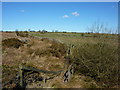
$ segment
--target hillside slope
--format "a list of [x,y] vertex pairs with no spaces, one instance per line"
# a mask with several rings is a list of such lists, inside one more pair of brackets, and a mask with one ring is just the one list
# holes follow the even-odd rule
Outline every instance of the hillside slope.
[[[66,53],[66,49],[65,45],[54,41],[51,41],[45,38],[41,39],[36,38],[32,37],[22,38],[14,35],[16,33],[3,33],[3,40],[7,39],[8,38],[18,38],[19,40],[24,39],[28,40],[27,41],[27,45],[26,43],[18,48],[9,47],[9,48],[2,46],[3,48],[2,54],[2,58],[3,74],[2,72],[3,87],[9,88],[13,88],[17,86],[16,85],[15,83],[18,81],[11,82],[7,82],[16,78],[19,73],[19,67],[20,65],[24,65],[28,67],[33,67],[39,69],[51,71],[57,71],[62,70],[67,66],[65,57]],[[59,75],[49,80],[44,84],[42,82],[44,81],[39,79],[45,77],[47,77],[49,75],[42,73],[34,73],[34,72],[29,75],[26,76],[26,81],[27,83],[26,88],[42,88],[40,87],[46,88],[50,87],[51,88],[94,88],[98,87],[94,80],[89,77],[82,75],[74,74],[74,75],[70,82],[66,83],[63,81],[63,77],[62,74]],[[11,42],[8,42],[8,46],[9,44]],[[52,77],[53,76],[49,76],[50,77]]]

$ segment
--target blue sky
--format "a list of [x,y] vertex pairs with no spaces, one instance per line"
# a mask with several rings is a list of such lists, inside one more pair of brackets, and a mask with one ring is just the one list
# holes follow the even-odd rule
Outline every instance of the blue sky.
[[29,30],[27,29],[36,30],[42,30],[44,29],[48,31],[56,30],[60,31],[79,32],[84,32],[88,31],[86,27],[90,27],[94,22],[99,20],[101,23],[105,23],[108,24],[108,27],[117,28],[118,24],[118,3],[116,2],[3,2],[2,5],[2,25],[3,30],[17,30],[15,29],[22,30]]

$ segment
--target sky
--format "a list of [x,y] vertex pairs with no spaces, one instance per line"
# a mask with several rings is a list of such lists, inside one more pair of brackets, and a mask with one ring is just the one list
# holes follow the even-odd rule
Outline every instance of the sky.
[[2,2],[119,2],[119,0],[2,0]]
[[17,29],[20,30],[27,30],[29,29],[38,31],[39,30],[43,30],[52,31],[54,30],[72,32],[88,32],[87,27],[90,27],[94,22],[99,21],[100,23],[104,23],[108,25],[107,27],[113,28],[117,28],[118,24],[118,3],[116,2],[2,2],[2,27],[3,31],[6,30],[10,31],[11,29],[12,31]]

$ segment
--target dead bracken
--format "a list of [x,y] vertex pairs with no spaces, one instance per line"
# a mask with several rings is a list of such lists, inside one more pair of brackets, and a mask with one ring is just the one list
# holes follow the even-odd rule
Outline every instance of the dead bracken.
[[18,39],[16,38],[7,38],[9,39],[2,40],[2,46],[5,47],[10,48],[11,47],[16,48],[20,48],[18,47],[23,46],[24,43]]

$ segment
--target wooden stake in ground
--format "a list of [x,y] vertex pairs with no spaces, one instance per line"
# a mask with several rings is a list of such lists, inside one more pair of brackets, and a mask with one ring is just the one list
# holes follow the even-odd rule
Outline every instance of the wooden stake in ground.
[[23,87],[23,72],[21,64],[19,67],[20,69],[19,73],[20,75],[20,86]]

